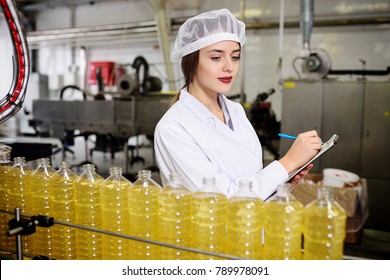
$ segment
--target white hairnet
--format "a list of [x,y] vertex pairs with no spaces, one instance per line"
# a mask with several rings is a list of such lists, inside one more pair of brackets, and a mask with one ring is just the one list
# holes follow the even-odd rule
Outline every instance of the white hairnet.
[[179,29],[171,56],[171,61],[176,62],[180,61],[182,57],[215,43],[226,40],[235,41],[239,43],[243,46],[245,42],[245,24],[237,19],[228,9],[222,9],[218,10],[215,10],[203,13],[191,18],[187,19]]

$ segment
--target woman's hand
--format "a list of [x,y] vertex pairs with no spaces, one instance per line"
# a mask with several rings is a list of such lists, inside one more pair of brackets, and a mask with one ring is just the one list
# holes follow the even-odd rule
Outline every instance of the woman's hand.
[[321,138],[319,138],[316,131],[314,130],[299,134],[289,150],[284,157],[278,161],[284,166],[288,174],[295,170],[302,166],[316,155],[321,148],[322,145]]
[[301,171],[292,178],[289,180],[291,181],[287,182],[291,184],[292,192],[297,187],[299,183],[305,175],[309,173],[313,166],[313,164],[309,164],[306,168]]

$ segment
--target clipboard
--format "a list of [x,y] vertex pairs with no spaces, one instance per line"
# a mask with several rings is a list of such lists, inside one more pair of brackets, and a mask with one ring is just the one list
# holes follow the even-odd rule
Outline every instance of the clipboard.
[[334,134],[330,139],[323,144],[321,150],[310,160],[301,167],[289,173],[288,179],[285,181],[287,182],[289,181],[297,174],[318,158],[331,149],[336,144],[339,137],[339,135],[338,134]]
[[[331,149],[336,144],[339,137],[339,135],[338,134],[334,134],[330,139],[323,144],[321,150],[311,159],[301,167],[295,170],[290,173],[289,174],[288,178],[285,182],[285,183],[289,181],[297,174],[305,168],[310,164],[320,157],[325,153]],[[264,200],[264,202],[268,201],[271,197],[273,197],[276,192],[275,190],[273,193]]]

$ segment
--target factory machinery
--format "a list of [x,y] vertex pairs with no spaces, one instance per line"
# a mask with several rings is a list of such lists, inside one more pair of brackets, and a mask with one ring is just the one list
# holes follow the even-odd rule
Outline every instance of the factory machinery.
[[[122,142],[126,142],[129,137],[145,134],[146,136],[153,137],[155,126],[168,108],[169,99],[173,98],[171,94],[153,93],[144,93],[146,94],[129,96],[125,98],[115,98],[111,100],[76,100],[74,101],[42,99],[33,101],[33,119],[31,123],[38,131],[48,131],[52,137],[60,139],[64,144],[68,132],[76,130],[86,137],[93,134],[104,135],[109,135],[111,139],[122,139]],[[125,156],[125,171],[127,174],[128,162],[128,157]],[[128,145],[124,144],[123,149],[126,156],[128,151]]]
[[[282,101],[282,115],[281,128],[283,132],[296,135],[304,131],[315,129],[324,140],[336,133],[341,136],[334,150],[316,162],[312,171],[320,173],[325,168],[337,168],[347,170],[367,179],[370,216],[365,224],[371,228],[390,232],[390,220],[382,218],[383,213],[390,213],[388,198],[390,194],[390,124],[390,66],[383,70],[335,70],[331,68],[332,64],[330,58],[324,50],[320,50],[310,47],[310,38],[313,21],[314,0],[301,0],[301,27],[303,42],[302,52],[293,62],[293,67],[297,74],[299,79],[285,80]],[[286,153],[291,145],[291,140],[281,139],[281,154]],[[343,81],[339,80],[340,75],[356,76],[356,80]],[[383,80],[377,77],[376,81],[370,81],[366,76],[381,76]],[[301,60],[301,72],[299,73],[295,63]],[[362,61],[364,66],[366,61]]]

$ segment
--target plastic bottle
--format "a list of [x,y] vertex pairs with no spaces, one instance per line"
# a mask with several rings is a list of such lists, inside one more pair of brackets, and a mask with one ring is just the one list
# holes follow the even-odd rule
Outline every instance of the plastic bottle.
[[[159,211],[160,229],[160,241],[180,246],[189,247],[191,244],[191,211],[192,193],[183,184],[179,174],[175,173],[171,173],[170,175],[168,184],[162,188],[162,192],[159,197]],[[191,259],[191,252],[165,247],[160,247],[160,255],[161,259],[170,260],[182,260]]]
[[[31,196],[31,190],[26,183],[26,179],[34,170],[28,166],[24,157],[15,157],[14,162],[12,175],[11,184],[14,187],[8,191],[10,209],[19,208],[22,214],[29,214],[28,207],[32,205],[28,200]],[[31,254],[31,235],[26,235],[22,237],[22,252],[25,254]]]
[[[51,216],[53,216],[55,220],[70,223],[75,223],[75,205],[74,182],[77,178],[77,176],[70,168],[66,162],[60,162],[58,171],[51,177],[49,182],[50,196],[50,201]],[[61,260],[73,260],[77,258],[76,235],[76,229],[65,225],[56,224],[52,227],[53,249],[53,258]]]
[[228,201],[228,225],[227,229],[228,241],[228,254],[250,259],[263,259],[263,252],[262,237],[264,217],[264,203],[252,190],[252,185],[250,181],[245,180],[239,182],[239,190]]
[[264,244],[264,258],[268,260],[297,260],[302,259],[302,235],[303,229],[304,207],[302,203],[295,199],[291,192],[291,184],[278,185],[276,196],[272,200],[265,204]]
[[333,193],[330,188],[322,187],[317,189],[317,199],[306,205],[305,210],[304,237],[304,259],[309,260],[341,260],[343,257],[343,249],[344,239],[346,235],[346,212],[333,197]]
[[[158,207],[158,198],[161,192],[161,186],[151,179],[151,170],[142,170],[138,172],[138,178],[129,189],[128,194],[130,221],[129,234],[133,236],[159,241],[159,230]],[[144,242],[130,241],[129,259],[136,259],[155,260],[160,258],[159,253],[159,246]]]
[[[127,193],[132,183],[122,176],[122,168],[118,167],[111,167],[109,171],[110,176],[104,181],[100,187],[100,204],[102,220],[101,225],[102,229],[122,234],[127,234],[129,227],[129,221],[128,200]],[[124,260],[128,259],[129,245],[129,239],[121,238],[104,234],[106,235],[102,235],[102,256],[104,260]]]
[[[10,156],[12,149],[11,147],[4,145],[0,145],[0,209],[12,212],[15,210],[11,209],[9,203],[9,195],[8,197],[9,190],[14,189],[11,183],[12,179],[12,168],[13,164],[10,158]],[[0,212],[0,247],[12,250],[16,250],[15,241],[15,237],[7,237],[8,227],[8,221],[15,217],[11,214]]]
[[[226,196],[218,191],[215,186],[215,178],[211,177],[207,177],[203,179],[203,185],[200,190],[193,194],[192,213],[192,221],[193,223],[192,228],[193,232],[192,234],[193,238],[192,245],[195,248],[216,253],[226,253],[226,234],[227,212],[227,205],[228,201]],[[209,259],[220,259],[222,258],[204,254],[197,254],[195,258],[204,260]]]
[[[31,215],[42,215],[50,217],[52,213],[51,213],[49,200],[50,194],[50,189],[49,184],[51,176],[55,174],[56,170],[50,166],[49,158],[41,158],[36,161],[38,165],[30,175],[26,177],[26,183],[31,189]],[[52,259],[52,227],[44,227],[36,226],[36,232],[32,236],[32,254],[45,256]]]
[[[76,224],[77,224],[93,228],[101,228],[100,194],[100,186],[104,180],[103,177],[96,173],[96,168],[94,164],[84,164],[82,167],[82,172],[78,178],[75,181],[76,215]],[[101,239],[101,233],[98,233],[82,229],[76,229],[77,243],[77,259],[86,260],[102,260]]]

